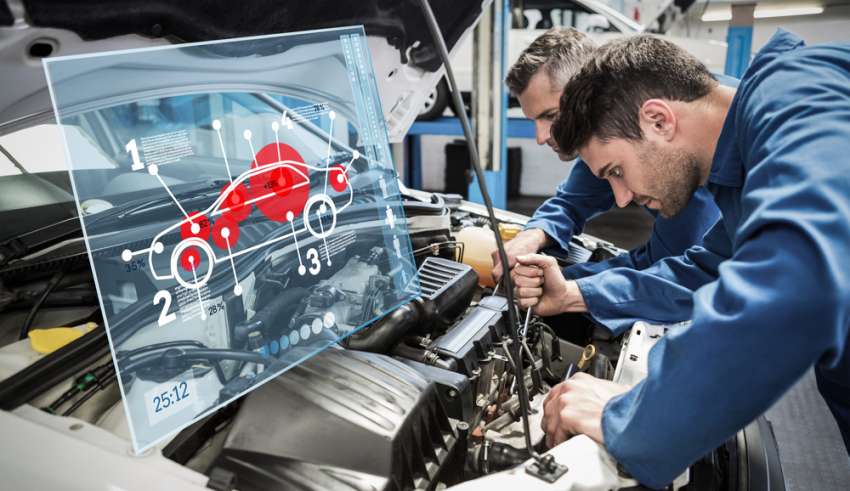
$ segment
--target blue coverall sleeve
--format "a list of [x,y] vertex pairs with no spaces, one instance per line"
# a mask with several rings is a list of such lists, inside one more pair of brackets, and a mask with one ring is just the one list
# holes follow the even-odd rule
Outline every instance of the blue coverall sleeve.
[[594,276],[578,279],[577,284],[583,296],[589,315],[597,322],[612,331],[615,335],[623,332],[638,320],[665,323],[690,319],[692,311],[692,298],[694,291],[717,278],[719,264],[730,257],[732,249],[722,219],[716,222],[703,239],[703,246],[690,247],[682,256],[665,258],[641,271],[624,268],[610,269]]
[[583,263],[564,268],[564,276],[570,279],[576,279],[594,275],[606,270],[621,267],[642,270],[664,258],[681,255],[692,246],[702,244],[703,236],[718,219],[720,214],[713,197],[707,189],[700,187],[691,199],[684,210],[672,218],[656,217],[650,237],[647,243],[615,258],[595,263]]
[[717,221],[720,217],[720,213],[715,203],[713,195],[704,187],[699,187],[685,208],[674,217],[668,218],[657,215],[653,228],[651,237],[646,245],[631,252],[635,269],[643,269],[666,257],[673,256],[680,256],[687,250],[695,245],[702,245],[703,237]]
[[758,75],[758,92],[740,94],[735,130],[741,156],[747,171],[741,202],[741,221],[736,229],[734,257],[719,266],[719,278],[695,292],[692,325],[664,337],[650,353],[648,377],[630,391],[611,400],[603,411],[602,425],[606,448],[630,473],[646,485],[662,488],[694,461],[724,441],[771,406],[815,362],[832,367],[838,363],[847,342],[850,323],[850,277],[845,259],[850,256],[850,111],[848,78],[835,63],[822,63],[830,56],[826,56],[784,60],[784,68]]
[[649,265],[647,252],[648,246],[646,244],[630,251],[604,261],[579,263],[564,268],[563,273],[566,279],[577,279],[592,276],[604,271],[615,268],[643,269]]
[[572,236],[581,232],[587,220],[599,213],[609,210],[614,204],[613,192],[607,182],[594,176],[586,164],[582,160],[577,160],[568,177],[558,187],[554,196],[545,201],[536,211],[524,228],[538,228],[542,230],[564,250],[568,250],[568,245]]

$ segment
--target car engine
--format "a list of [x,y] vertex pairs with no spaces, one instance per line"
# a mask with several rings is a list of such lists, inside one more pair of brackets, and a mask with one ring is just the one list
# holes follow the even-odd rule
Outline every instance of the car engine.
[[[438,489],[514,468],[528,460],[516,384],[526,384],[531,401],[531,439],[537,451],[545,451],[539,426],[543,396],[562,379],[570,363],[598,377],[612,379],[621,348],[633,364],[649,350],[610,336],[582,316],[529,317],[522,333],[522,377],[517,377],[511,353],[506,299],[488,279],[489,245],[475,242],[492,235],[480,207],[455,197],[406,190],[405,207],[421,287],[413,301],[395,306],[387,304],[385,263],[368,232],[343,236],[340,244],[328,246],[338,270],[316,285],[301,285],[287,272],[298,264],[274,253],[254,267],[257,274],[240,299],[224,296],[219,306],[225,314],[248,308],[248,321],[217,330],[183,332],[184,338],[117,352],[130,398],[183,370],[193,370],[207,391],[219,394],[217,402],[233,401],[141,455],[132,456],[129,429],[105,332],[102,328],[84,249],[73,239],[47,253],[2,267],[2,325],[17,326],[48,284],[55,287],[42,301],[49,322],[78,331],[78,339],[46,355],[36,352],[30,340],[14,340],[6,328],[0,362],[0,425],[21,452],[47,453],[45,459],[99,448],[104,474],[74,478],[71,489],[88,489],[106,481],[116,485],[135,476],[155,488],[268,489]],[[569,250],[554,255],[564,264],[604,258],[619,251],[611,245],[588,236],[576,236]],[[735,449],[726,449],[724,455],[694,468],[688,489],[711,489],[730,480],[725,464]],[[322,335],[332,340],[348,332],[349,337],[276,377],[266,377],[277,364],[303,359],[314,353],[297,340]],[[35,482],[69,489],[61,476],[75,473],[71,465],[50,478],[33,466],[16,467],[15,478],[24,488]],[[522,225],[524,217],[502,213],[503,235]],[[585,345],[592,343],[597,351],[588,364],[577,365]],[[264,384],[241,398],[233,398],[258,379]],[[53,429],[35,444],[33,432]],[[351,333],[352,328],[370,320],[369,326]],[[57,280],[56,270],[70,271]]]
[[[454,239],[460,231],[485,224],[480,214],[464,210],[460,199],[435,195],[432,202],[409,197],[405,209],[415,251],[421,288],[419,295],[346,339],[179,433],[160,449],[167,458],[224,483],[238,483],[238,489],[269,489],[280,483],[302,482],[306,490],[351,487],[358,489],[418,489],[453,483],[519,464],[530,456],[518,441],[507,442],[520,413],[514,386],[524,382],[536,401],[556,381],[581,348],[560,339],[543,319],[533,318],[525,335],[523,381],[516,379],[510,357],[506,300],[496,289],[479,286],[479,275],[471,265],[482,259],[468,257],[475,246]],[[310,355],[293,342],[298,337],[344,334],[388,308],[384,294],[387,271],[381,271],[381,249],[371,245],[368,236],[352,236],[328,247],[329,254],[346,257],[332,276],[310,287],[276,281],[292,265],[273,257],[255,268],[268,270],[243,298],[268,300],[248,320],[223,332],[192,333],[192,338],[119,351],[117,363],[135,376],[123,381],[132,394],[193,365],[208,385],[219,387],[219,400],[226,400],[277,360],[294,360]],[[0,350],[0,365],[7,366],[0,388],[4,409],[11,410],[27,404],[55,418],[79,419],[127,439],[127,425],[102,329],[95,329],[46,357],[30,352],[21,360],[29,341],[12,342]],[[73,278],[61,281],[45,307],[59,315],[83,312],[90,327],[98,324],[98,312],[85,262],[65,250],[3,269],[6,323],[15,320],[21,306],[46,282],[59,262],[78,261]],[[222,338],[256,356],[214,356],[212,348]],[[253,307],[237,298],[224,299],[219,307],[227,311]],[[601,354],[594,367],[610,371],[609,359]],[[293,320],[283,326],[274,320],[284,313]],[[66,317],[60,323],[73,326],[79,319]],[[34,284],[22,279],[40,276],[45,279]],[[574,254],[584,254],[578,238]],[[78,292],[76,305],[69,297]]]

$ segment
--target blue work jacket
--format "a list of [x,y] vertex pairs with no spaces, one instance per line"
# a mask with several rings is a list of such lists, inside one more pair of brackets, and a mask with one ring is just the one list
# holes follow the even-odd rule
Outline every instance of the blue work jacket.
[[[622,267],[643,269],[664,257],[680,255],[693,244],[700,244],[703,236],[719,217],[719,213],[711,195],[706,189],[700,188],[683,212],[670,219],[663,218],[653,210],[649,210],[656,218],[649,241],[645,244],[626,253],[602,262],[577,264],[564,269],[565,276],[573,279],[593,275],[610,268]],[[615,204],[613,192],[607,181],[596,177],[582,160],[578,160],[567,178],[558,187],[554,196],[545,201],[536,211],[524,228],[540,228],[565,251],[572,236],[581,232],[587,220],[600,213],[609,210]]]
[[631,474],[647,485],[661,488],[692,463],[761,415],[814,364],[819,387],[850,448],[850,352],[847,348],[850,329],[850,171],[850,44],[827,44],[808,47],[795,35],[780,29],[753,59],[730,106],[717,146],[707,187],[712,193],[723,217],[707,234],[701,247],[690,248],[682,257],[667,258],[642,271],[621,268],[606,270],[591,281],[577,280],[591,316],[619,332],[636,318],[658,321],[694,320],[690,327],[675,328],[650,351],[647,379],[606,404],[601,424],[607,449]]

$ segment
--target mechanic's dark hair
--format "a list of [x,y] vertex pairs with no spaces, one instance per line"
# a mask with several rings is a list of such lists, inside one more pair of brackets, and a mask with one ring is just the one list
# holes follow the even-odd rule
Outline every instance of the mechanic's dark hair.
[[597,49],[594,55],[566,85],[560,100],[559,115],[552,127],[551,132],[561,152],[573,155],[594,136],[604,141],[614,138],[641,140],[643,136],[639,123],[639,111],[644,102],[654,98],[690,102],[704,97],[717,85],[717,81],[701,62],[683,49],[668,41],[648,35],[638,35],[608,43]]
[[560,90],[590,57],[596,46],[586,35],[572,28],[554,28],[548,30],[532,42],[519,56],[517,60],[510,69],[505,80],[510,92],[515,96],[522,94],[526,89],[531,79],[541,68],[545,69],[551,83],[553,91]]

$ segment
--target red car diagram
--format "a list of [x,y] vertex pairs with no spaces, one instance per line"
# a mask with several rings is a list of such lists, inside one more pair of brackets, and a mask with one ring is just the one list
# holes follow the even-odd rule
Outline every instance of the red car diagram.
[[[230,176],[230,165],[224,157],[230,183],[223,187],[217,199],[203,211],[188,212],[182,207],[160,176],[157,165],[147,165],[148,173],[158,179],[185,217],[158,233],[147,248],[136,250],[125,249],[120,257],[127,263],[136,256],[147,254],[153,278],[161,281],[174,280],[184,288],[198,290],[199,301],[203,304],[200,290],[209,280],[216,264],[229,261],[234,277],[234,293],[241,296],[242,290],[234,262],[234,258],[289,239],[294,242],[299,261],[299,275],[318,272],[307,267],[298,245],[298,234],[307,234],[323,241],[327,251],[327,239],[335,229],[338,215],[353,202],[353,192],[348,179],[348,172],[352,162],[360,157],[356,149],[347,165],[331,164],[329,154],[327,166],[308,165],[293,146],[276,141],[265,145],[255,155],[248,170],[235,177]],[[289,225],[291,232],[254,244],[240,243],[240,223],[251,215],[255,208],[268,220]],[[181,239],[170,253],[166,269],[155,266],[164,264],[161,255],[165,253],[165,238],[179,230]],[[318,193],[311,194],[311,175],[324,174],[324,187],[317,186]],[[338,193],[347,192],[349,200],[339,207],[329,194],[329,188]],[[315,262],[319,261],[316,249],[309,249],[308,255]],[[214,120],[212,126],[218,132],[220,141],[221,122]],[[252,136],[250,130],[245,130],[243,136],[250,144]],[[276,121],[272,126],[276,135],[280,126]],[[207,265],[201,273],[199,269],[205,259]],[[296,222],[298,217],[303,217],[298,228]],[[292,124],[283,115],[284,124]]]

